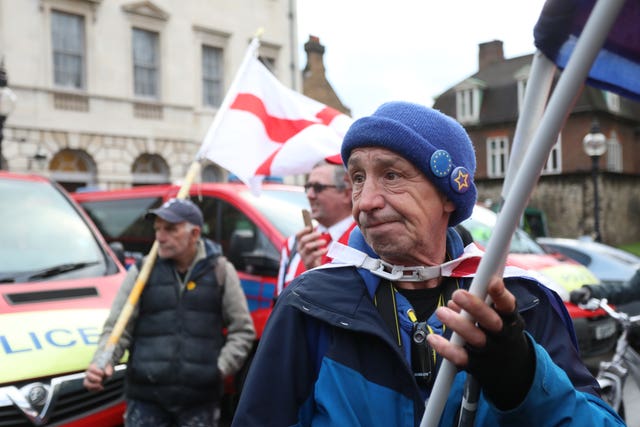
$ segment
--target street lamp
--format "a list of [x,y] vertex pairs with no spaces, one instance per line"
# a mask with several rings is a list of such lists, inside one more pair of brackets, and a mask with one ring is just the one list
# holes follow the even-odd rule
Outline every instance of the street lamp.
[[583,148],[586,154],[592,158],[592,175],[594,194],[594,240],[601,243],[601,237],[599,221],[599,206],[598,183],[599,158],[605,153],[607,148],[605,135],[601,132],[599,122],[594,119],[589,133],[583,138]]
[[13,91],[7,86],[8,82],[6,71],[4,67],[4,61],[3,58],[0,62],[0,171],[3,167],[2,145],[3,137],[3,132],[4,124],[8,116],[14,109],[17,97]]

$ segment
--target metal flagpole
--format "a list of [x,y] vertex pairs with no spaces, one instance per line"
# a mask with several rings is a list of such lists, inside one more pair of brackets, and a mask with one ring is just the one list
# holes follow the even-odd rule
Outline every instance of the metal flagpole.
[[[513,177],[519,168],[523,160],[525,152],[531,141],[532,137],[544,111],[544,107],[548,98],[556,67],[554,63],[547,58],[538,50],[534,55],[529,79],[527,83],[521,111],[518,117],[512,148],[501,194],[500,208],[508,193]],[[480,391],[480,387],[477,381],[472,375],[468,374],[465,384],[459,419],[458,427],[472,427],[474,422]],[[486,303],[491,303],[488,297]],[[504,269],[499,272],[502,273]]]
[[502,201],[507,198],[513,179],[523,162],[526,151],[530,145],[534,135],[543,115],[546,103],[548,99],[556,67],[542,52],[536,51],[533,57],[530,75],[526,87],[522,110],[518,117],[511,151],[509,155],[509,162],[501,193]]
[[[593,63],[623,5],[625,0],[599,0],[595,5],[586,23],[572,55],[550,99],[539,126],[524,157],[529,161],[521,163],[498,217],[497,222],[470,288],[471,293],[484,299],[487,293],[487,285],[492,275],[503,268],[509,243],[553,145],[573,105]],[[436,378],[432,395],[428,400],[420,427],[437,427],[451,388],[451,384],[457,372],[457,368],[450,362],[445,359]],[[459,345],[464,345],[464,340],[454,332],[450,342]],[[469,314],[463,311],[462,315],[471,320]]]

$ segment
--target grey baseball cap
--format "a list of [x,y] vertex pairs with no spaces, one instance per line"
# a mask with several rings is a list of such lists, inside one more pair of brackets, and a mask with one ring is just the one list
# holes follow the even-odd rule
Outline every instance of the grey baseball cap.
[[168,222],[173,223],[188,222],[202,228],[203,224],[203,216],[201,210],[191,200],[173,198],[165,202],[160,208],[149,210],[145,216],[146,219],[152,219],[157,216]]

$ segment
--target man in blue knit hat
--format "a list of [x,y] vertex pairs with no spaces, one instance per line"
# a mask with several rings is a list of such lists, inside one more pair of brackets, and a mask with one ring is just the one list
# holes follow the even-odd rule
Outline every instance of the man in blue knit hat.
[[[472,426],[625,425],[599,397],[597,383],[580,360],[570,320],[559,297],[531,277],[494,277],[487,289],[493,303],[489,305],[467,291],[480,252],[472,244],[465,247],[454,227],[470,216],[477,197],[473,179],[476,166],[474,148],[465,130],[454,120],[433,109],[407,102],[393,102],[382,105],[373,115],[356,120],[344,137],[341,155],[352,183],[353,216],[357,224],[346,246],[333,245],[329,253],[334,263],[308,271],[294,280],[279,298],[256,353],[234,420],[234,426],[419,426],[443,356],[459,367],[441,419],[441,425],[457,425],[466,375],[473,374],[482,389]],[[467,343],[462,347],[448,341],[454,331]],[[476,322],[459,314],[464,309]]]

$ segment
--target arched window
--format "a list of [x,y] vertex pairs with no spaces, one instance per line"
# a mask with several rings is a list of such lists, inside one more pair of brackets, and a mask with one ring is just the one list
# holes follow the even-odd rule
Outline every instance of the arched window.
[[143,153],[134,162],[132,168],[132,185],[161,184],[170,183],[170,178],[169,168],[165,160],[160,156],[156,154]]
[[203,166],[201,173],[201,178],[202,182],[223,182],[224,178],[224,171],[219,167],[213,164],[208,164],[205,166]]
[[76,149],[63,149],[54,155],[49,165],[52,178],[60,184],[68,191],[75,191],[79,188],[84,187],[93,187],[96,183],[97,168],[95,162],[89,154],[82,150]]

